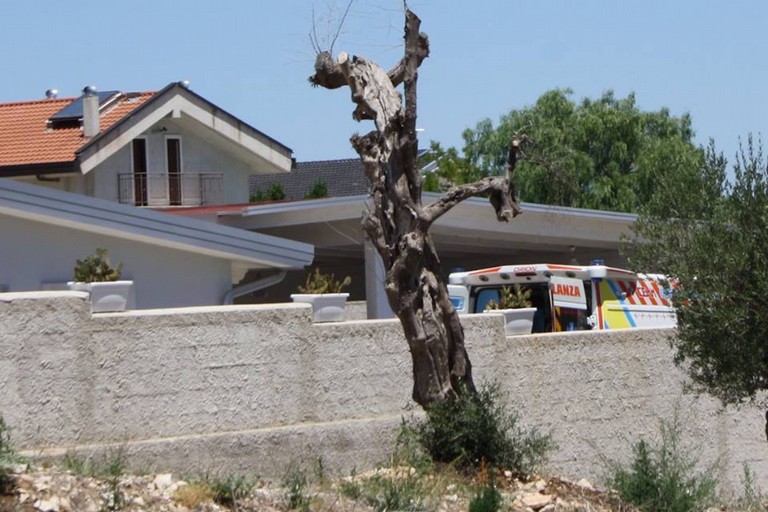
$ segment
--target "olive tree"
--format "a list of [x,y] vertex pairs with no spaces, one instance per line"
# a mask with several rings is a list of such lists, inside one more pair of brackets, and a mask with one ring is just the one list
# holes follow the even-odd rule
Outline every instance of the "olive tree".
[[[351,143],[363,162],[370,183],[371,207],[363,212],[362,226],[366,236],[382,259],[386,274],[384,286],[390,306],[401,322],[412,356],[414,381],[413,399],[425,408],[435,401],[452,400],[462,393],[474,391],[470,361],[465,347],[463,330],[457,314],[450,301],[442,274],[439,258],[429,233],[430,227],[453,207],[469,197],[481,195],[488,197],[499,221],[509,221],[521,212],[511,178],[525,137],[515,133],[510,138],[506,168],[502,174],[452,188],[431,205],[422,203],[422,178],[417,163],[417,83],[419,67],[429,54],[429,38],[420,31],[421,20],[406,7],[405,18],[404,57],[387,71],[365,57],[340,53],[335,59],[329,50],[318,53],[310,83],[330,90],[348,86],[355,108],[352,116],[358,121],[372,121],[375,129],[364,135],[352,135]],[[403,94],[397,90],[402,84]]]
[[698,176],[671,176],[662,183],[658,194],[642,208],[635,226],[635,233],[630,260],[635,268],[660,272],[672,277],[673,297],[678,320],[678,332],[673,339],[677,362],[684,364],[697,388],[718,397],[725,403],[736,403],[758,397],[758,392],[768,390],[768,232],[768,167],[760,144],[750,136],[739,152],[729,174],[726,161],[711,144],[701,162]]

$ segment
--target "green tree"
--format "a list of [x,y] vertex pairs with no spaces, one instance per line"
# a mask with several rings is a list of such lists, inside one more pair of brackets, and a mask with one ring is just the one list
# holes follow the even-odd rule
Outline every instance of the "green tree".
[[690,116],[673,117],[667,109],[649,112],[638,109],[633,94],[618,100],[610,90],[596,100],[584,99],[578,104],[571,99],[572,91],[559,89],[545,92],[534,105],[510,112],[502,117],[497,127],[487,118],[462,134],[465,142],[463,159],[459,159],[461,168],[473,169],[482,176],[499,174],[504,168],[510,135],[524,130],[535,143],[526,153],[516,170],[515,181],[521,200],[538,203],[617,211],[634,212],[649,201],[658,188],[658,183],[666,175],[696,174],[701,160],[701,152],[692,141],[693,133]]
[[[467,159],[462,157],[456,149],[452,147],[445,149],[437,142],[431,141],[429,150],[420,158],[418,165],[422,172],[424,181],[422,185],[424,191],[437,192],[444,192],[456,185],[474,182],[486,176],[479,168],[471,164]],[[431,165],[435,169],[430,169]]]
[[678,333],[674,340],[677,363],[685,363],[695,387],[719,398],[725,403],[735,403],[754,398],[757,392],[768,388],[768,296],[765,292],[768,287],[768,170],[760,142],[754,142],[751,135],[741,148],[732,168],[732,180],[727,179],[727,162],[711,142],[696,178],[682,174],[678,180],[671,176],[663,182],[664,191],[642,208],[636,224],[630,260],[634,267],[663,273],[674,277],[673,301],[678,317]]

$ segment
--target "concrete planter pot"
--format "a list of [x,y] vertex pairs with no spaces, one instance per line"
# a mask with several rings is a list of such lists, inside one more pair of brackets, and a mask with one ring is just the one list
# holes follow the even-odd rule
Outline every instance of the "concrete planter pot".
[[100,312],[112,312],[123,311],[135,308],[134,289],[134,282],[127,280],[125,281],[99,282],[88,283],[80,282],[67,282],[69,290],[89,292],[90,296],[91,310],[93,313]]
[[506,336],[517,335],[531,334],[532,330],[534,315],[537,309],[532,307],[530,308],[485,310],[485,314],[500,314],[504,316],[505,324],[505,332]]
[[337,322],[345,320],[345,313],[346,303],[349,293],[336,293],[334,294],[292,294],[291,297],[294,302],[308,303],[312,305],[313,313],[313,322],[319,323],[322,322]]

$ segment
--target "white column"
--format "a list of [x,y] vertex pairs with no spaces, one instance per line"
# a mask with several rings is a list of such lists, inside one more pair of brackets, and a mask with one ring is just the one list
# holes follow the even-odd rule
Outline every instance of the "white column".
[[384,287],[384,283],[386,274],[379,254],[370,242],[365,241],[364,246],[365,268],[365,277],[367,308],[367,315],[369,319],[393,318],[395,316],[389,305]]

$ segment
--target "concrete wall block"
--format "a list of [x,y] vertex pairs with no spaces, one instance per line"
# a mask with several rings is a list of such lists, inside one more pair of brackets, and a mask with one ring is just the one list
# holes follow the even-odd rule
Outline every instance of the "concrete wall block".
[[[75,297],[44,298],[38,295],[5,294],[0,301],[0,410],[12,428],[15,445],[31,454],[55,454],[67,449],[104,451],[123,445],[138,466],[177,471],[229,469],[279,476],[296,452],[307,462],[316,452],[331,469],[361,468],[384,459],[391,449],[393,428],[416,408],[411,400],[411,357],[397,320],[311,324],[309,308],[291,304],[267,306],[228,306],[128,312],[90,316],[86,301]],[[754,406],[724,409],[714,399],[683,394],[684,373],[674,366],[668,338],[674,331],[646,330],[567,333],[505,338],[501,318],[473,314],[462,319],[476,383],[497,380],[506,394],[509,408],[519,412],[523,423],[551,433],[558,447],[551,457],[551,471],[567,477],[596,479],[602,475],[601,457],[628,459],[632,442],[657,436],[659,422],[680,415],[685,435],[701,452],[702,462],[722,461],[721,479],[732,488],[738,488],[744,462],[754,471],[768,471],[763,412]]]

